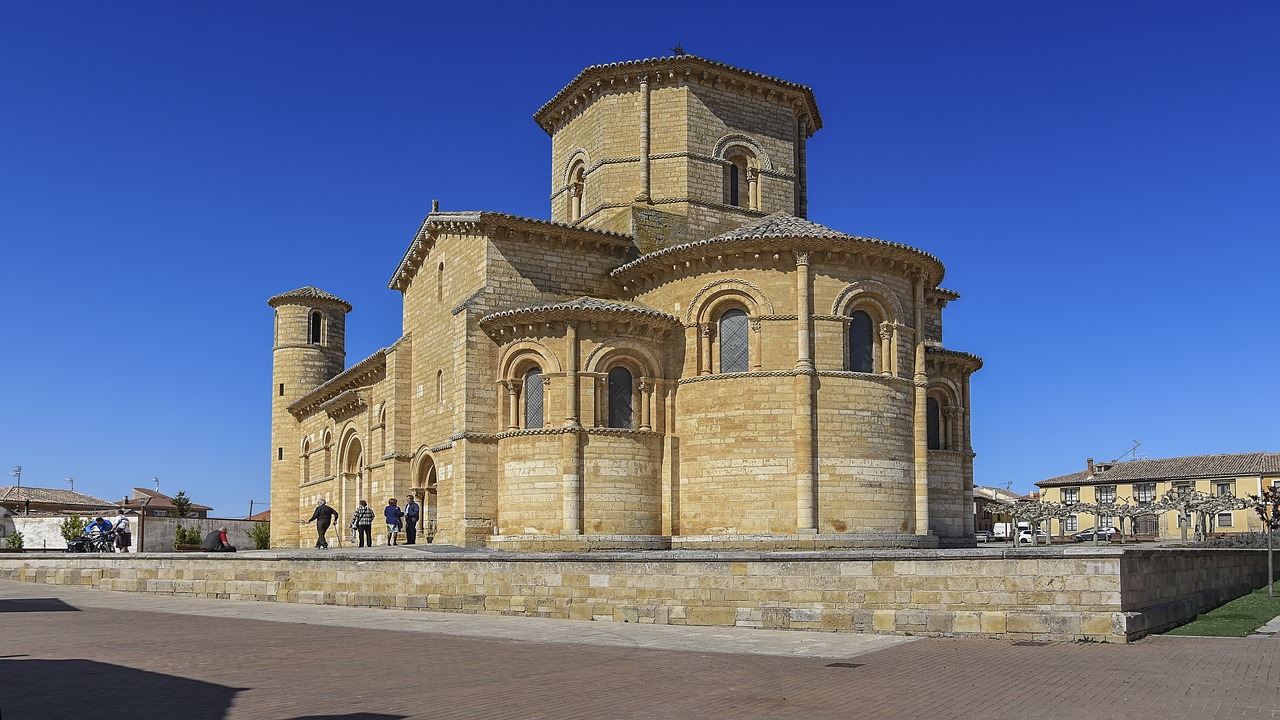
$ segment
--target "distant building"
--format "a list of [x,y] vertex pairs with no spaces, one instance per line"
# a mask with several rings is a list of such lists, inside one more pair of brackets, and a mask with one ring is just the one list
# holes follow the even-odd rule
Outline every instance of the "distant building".
[[115,511],[118,504],[69,490],[16,486],[0,487],[0,506],[11,514],[42,513],[40,514],[76,512],[82,515]]
[[246,518],[246,520],[257,522],[270,522],[271,516],[271,510],[269,509],[254,514]]
[[1000,515],[999,508],[1004,505],[1009,505],[1020,500],[1025,500],[1028,498],[1010,490],[981,486],[975,486],[974,491],[974,523],[975,531],[993,531],[996,520],[994,516]]
[[[150,516],[169,516],[174,507],[173,498],[160,492],[143,488],[133,488],[131,497],[124,498],[120,506]],[[208,517],[208,514],[213,508],[192,502],[189,517],[202,519]]]
[[[1127,499],[1134,504],[1154,503],[1172,488],[1186,487],[1210,494],[1240,497],[1259,494],[1263,487],[1274,485],[1280,480],[1280,453],[1253,453],[1208,455],[1097,464],[1089,458],[1085,470],[1040,481],[1035,484],[1042,489],[1043,500],[1067,504],[1105,502]],[[1169,512],[1135,518],[1131,532],[1163,538],[1182,537],[1177,512]],[[1263,529],[1261,521],[1251,509],[1217,513],[1213,525],[1217,532],[1257,532]],[[1094,516],[1089,514],[1070,515],[1061,521],[1060,533],[1064,534],[1091,529],[1094,525]],[[1116,519],[1103,517],[1099,524],[1104,528],[1114,526]]]

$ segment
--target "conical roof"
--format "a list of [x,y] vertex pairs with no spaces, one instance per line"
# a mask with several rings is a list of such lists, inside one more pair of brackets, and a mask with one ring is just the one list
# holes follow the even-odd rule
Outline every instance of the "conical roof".
[[353,307],[347,302],[338,297],[313,286],[305,286],[295,290],[273,296],[267,302],[272,308],[291,300],[322,301],[340,305],[349,313]]

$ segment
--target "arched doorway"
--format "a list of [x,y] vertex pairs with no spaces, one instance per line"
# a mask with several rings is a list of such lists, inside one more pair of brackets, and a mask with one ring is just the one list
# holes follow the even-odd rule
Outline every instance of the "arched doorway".
[[437,473],[434,461],[430,455],[425,454],[420,457],[415,482],[415,492],[421,500],[422,512],[419,532],[425,542],[433,542],[437,526]]
[[363,498],[365,494],[363,484],[363,445],[358,436],[353,432],[348,435],[343,443],[339,478],[341,491],[340,507],[336,508],[340,514],[338,527],[340,536],[345,532],[346,523],[352,515],[359,499]]

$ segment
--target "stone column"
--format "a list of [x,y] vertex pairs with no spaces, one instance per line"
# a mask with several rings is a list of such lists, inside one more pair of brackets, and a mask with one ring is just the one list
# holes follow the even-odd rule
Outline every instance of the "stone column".
[[914,408],[915,530],[916,535],[929,535],[929,499],[928,476],[927,422],[927,392],[928,378],[926,370],[923,319],[924,295],[924,280],[922,274],[916,274],[913,285],[915,335],[914,392]]
[[506,380],[501,383],[506,389],[508,400],[508,415],[507,430],[516,430],[519,426],[519,403],[520,383],[516,380]]
[[640,424],[638,429],[647,431],[652,429],[651,411],[651,404],[653,397],[654,383],[647,378],[642,378],[638,385],[640,397]]
[[703,323],[699,328],[701,339],[702,354],[703,356],[700,371],[700,375],[708,375],[712,374],[713,363],[712,356],[712,323]]
[[807,116],[801,116],[798,121],[796,182],[797,212],[798,217],[807,219],[807,169],[806,148],[808,121]]
[[579,351],[577,336],[577,320],[565,321],[567,350],[566,355],[568,363],[566,375],[567,389],[566,405],[567,409],[565,422],[565,426],[576,427],[580,425],[580,406],[578,377]]
[[640,94],[641,106],[640,129],[640,191],[636,198],[637,202],[651,203],[650,157],[651,127],[650,123],[651,109],[651,102],[648,78],[645,76],[640,79]]
[[582,185],[575,181],[570,184],[568,189],[570,196],[570,223],[580,219],[582,214]]
[[583,526],[581,514],[582,508],[581,500],[583,487],[582,481],[583,461],[579,432],[569,431],[561,434],[562,458],[564,470],[562,478],[562,535],[579,535],[583,533]]
[[794,251],[797,273],[797,327],[798,357],[796,365],[796,371],[814,370],[811,350],[813,331],[812,302],[808,251]]
[[890,375],[898,376],[900,372],[900,354],[899,347],[901,340],[901,336],[900,332],[902,327],[901,323],[893,323],[893,334],[891,344],[890,361],[892,368]]
[[760,210],[759,186],[758,182],[760,172],[758,168],[752,167],[748,167],[746,172],[748,185],[748,200],[747,204],[750,209],[755,210]]
[[890,375],[894,374],[894,370],[892,366],[892,352],[893,342],[895,335],[892,323],[887,322],[883,322],[878,327],[881,344],[881,374],[886,375]]
[[817,532],[818,500],[818,474],[815,461],[816,455],[815,425],[813,419],[815,404],[815,385],[816,375],[810,349],[812,340],[812,305],[808,251],[794,251],[797,273],[797,299],[798,355],[795,370],[796,423],[795,429],[797,528],[798,534],[813,534]]

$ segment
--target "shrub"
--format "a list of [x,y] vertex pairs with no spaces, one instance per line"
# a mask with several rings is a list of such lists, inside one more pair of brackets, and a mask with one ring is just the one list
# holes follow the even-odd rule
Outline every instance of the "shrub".
[[198,527],[185,528],[177,525],[175,533],[175,542],[174,540],[175,550],[178,545],[200,545],[203,539],[200,531]]
[[1221,537],[1212,537],[1198,544],[1202,547],[1232,549],[1267,549],[1267,534],[1263,532],[1245,532],[1225,535]]
[[23,549],[24,545],[24,538],[21,532],[16,531],[10,535],[7,540],[7,547],[11,549]]
[[87,522],[77,514],[73,513],[63,521],[60,526],[60,531],[62,536],[67,542],[71,542],[79,538],[82,535]]
[[260,521],[254,523],[248,534],[253,541],[256,549],[268,549],[270,542],[270,522]]

